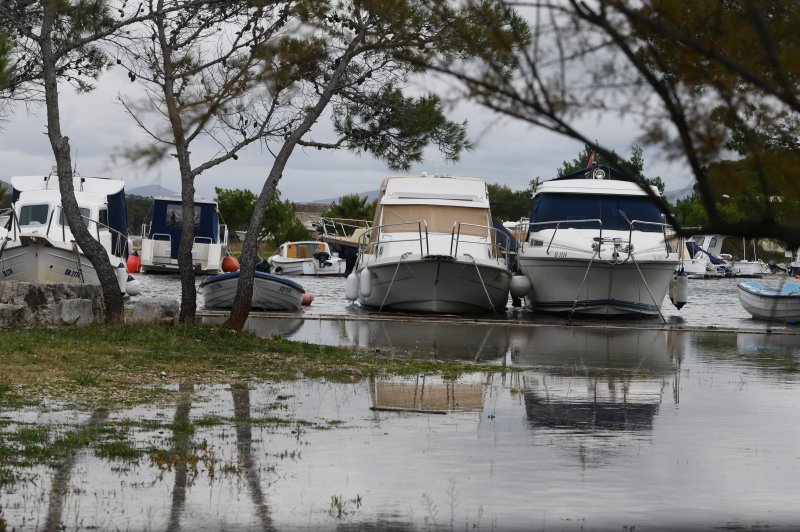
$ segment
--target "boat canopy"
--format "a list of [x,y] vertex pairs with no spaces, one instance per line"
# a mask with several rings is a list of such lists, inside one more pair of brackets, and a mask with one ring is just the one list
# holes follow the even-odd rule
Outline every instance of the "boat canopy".
[[642,224],[635,224],[634,230],[646,232],[661,232],[663,220],[658,207],[648,196],[584,194],[557,192],[546,192],[534,196],[530,219],[531,225],[543,222],[554,222],[550,224],[532,225],[531,231],[556,228],[556,222],[562,222],[558,228],[600,229],[596,222],[571,222],[568,220],[578,220],[601,219],[603,230],[630,230],[630,221],[638,220],[660,225]]
[[414,232],[418,229],[412,225],[421,220],[425,220],[428,232],[437,233],[451,233],[454,227],[455,221],[470,225],[461,226],[461,235],[482,236],[488,236],[487,226],[492,225],[488,209],[424,204],[393,204],[380,206],[381,218],[379,222],[384,233]]
[[[154,198],[153,211],[148,238],[156,240],[169,238],[171,242],[171,257],[177,259],[182,230],[182,207],[180,199],[162,198]],[[194,215],[194,238],[202,243],[219,243],[219,217],[216,202],[201,201],[195,200]]]
[[324,253],[329,251],[327,244],[323,242],[311,241],[306,241],[302,242],[291,242],[281,245],[284,257],[286,258],[295,259],[309,259],[314,258],[314,253]]

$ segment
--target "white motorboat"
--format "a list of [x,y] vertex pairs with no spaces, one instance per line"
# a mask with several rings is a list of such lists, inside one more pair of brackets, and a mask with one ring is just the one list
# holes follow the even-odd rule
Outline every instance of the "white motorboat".
[[771,273],[770,267],[762,261],[755,258],[755,242],[753,242],[753,260],[747,260],[746,246],[743,239],[742,246],[742,258],[736,257],[726,253],[722,253],[722,246],[727,237],[723,235],[702,234],[693,236],[691,241],[686,244],[695,260],[705,264],[706,270],[704,275],[690,275],[690,277],[697,278],[703,277],[708,278],[731,277],[759,278]]
[[285,275],[344,275],[346,267],[346,262],[336,254],[332,254],[327,243],[318,241],[299,241],[297,242],[287,242],[281,245],[275,254],[269,257],[268,261],[274,273]]
[[[179,273],[178,253],[182,232],[182,205],[179,197],[161,197],[154,199],[150,224],[143,224],[140,258],[142,270],[146,273]],[[195,199],[194,216],[194,235],[192,249],[192,259],[195,272],[199,274],[216,274],[223,271],[222,262],[227,255],[228,235],[227,225],[221,224],[216,201]]]
[[773,321],[800,321],[800,283],[792,282],[782,283],[775,288],[766,287],[760,280],[737,283],[739,300],[745,310],[757,319]]
[[519,267],[532,284],[527,296],[533,310],[559,313],[655,316],[659,312],[680,257],[666,245],[665,225],[658,207],[636,183],[606,178],[617,172],[607,167],[594,167],[543,183],[534,192],[530,220],[524,229],[527,237],[517,256]]
[[[0,242],[0,280],[12,280],[34,282],[79,283],[100,284],[94,267],[77,244],[63,214],[57,173],[44,176],[12,176],[13,203]],[[89,231],[104,247],[111,265],[117,269],[121,264],[120,286],[124,291],[128,275],[124,265],[129,251],[125,202],[124,182],[120,180],[74,175],[75,195],[83,221]]]
[[511,275],[497,243],[491,217],[486,183],[481,179],[449,176],[422,176],[390,177],[382,182],[373,227],[361,236],[360,250],[354,269],[347,280],[346,295],[349,300],[358,300],[362,306],[376,309],[414,312],[459,313],[492,312],[506,308]]
[[[295,311],[299,309],[302,303],[305,290],[300,284],[286,277],[263,272],[255,271],[251,308],[262,310]],[[217,274],[207,278],[200,283],[200,291],[204,299],[205,308],[232,308],[237,289],[240,271]]]

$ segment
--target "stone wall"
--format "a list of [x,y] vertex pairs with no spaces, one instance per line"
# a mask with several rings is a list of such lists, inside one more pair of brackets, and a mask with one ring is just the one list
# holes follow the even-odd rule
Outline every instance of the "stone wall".
[[95,321],[102,321],[104,316],[102,293],[100,285],[47,283],[34,283],[15,281],[1,281],[0,286],[0,328],[19,327],[46,326],[52,327],[69,324],[85,325]]

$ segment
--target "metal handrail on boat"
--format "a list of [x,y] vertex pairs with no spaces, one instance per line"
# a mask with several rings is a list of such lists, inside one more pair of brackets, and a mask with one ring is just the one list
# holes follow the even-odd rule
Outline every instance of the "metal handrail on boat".
[[653,222],[641,220],[632,220],[628,221],[630,225],[628,242],[630,247],[632,240],[632,235],[635,224],[649,225],[654,226],[661,226],[662,230],[662,234],[664,239],[665,252],[669,255],[669,249],[666,232],[667,228],[670,225],[662,222]]
[[320,220],[321,235],[331,237],[343,236],[346,237],[352,236],[355,231],[363,228],[370,229],[372,225],[369,220],[354,219],[327,217],[321,217]]
[[[458,246],[461,239],[461,227],[471,227],[488,230],[487,235],[490,241],[486,243],[478,242],[470,242],[473,243],[490,246],[490,258],[495,258],[499,264],[500,255],[496,249],[498,247],[496,234],[498,230],[491,226],[482,225],[463,222],[455,221],[451,232],[450,255],[454,257],[458,256]],[[507,241],[505,248],[505,252],[503,256],[508,257],[509,246]],[[494,231],[494,238],[491,237]],[[480,236],[476,235],[479,238],[485,238]]]
[[[374,227],[363,233],[359,238],[359,255],[368,253],[367,249],[378,250],[381,243],[380,236],[383,228],[410,225],[417,225],[418,238],[399,239],[399,240],[392,239],[391,242],[395,243],[400,242],[410,242],[419,241],[420,247],[420,256],[428,255],[429,247],[428,228],[425,220],[410,222],[403,222],[391,224],[386,224]],[[378,236],[375,242],[368,242],[372,237],[374,231],[377,231]],[[424,240],[425,246],[423,252],[423,227],[424,229]]]

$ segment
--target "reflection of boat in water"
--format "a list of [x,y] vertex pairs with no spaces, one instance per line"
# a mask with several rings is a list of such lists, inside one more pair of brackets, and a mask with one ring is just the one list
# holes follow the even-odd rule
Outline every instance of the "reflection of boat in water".
[[512,363],[546,369],[526,370],[522,372],[525,408],[529,422],[537,426],[583,430],[650,430],[655,416],[658,412],[668,380],[663,377],[676,371],[674,361],[682,359],[683,333],[656,329],[593,329],[558,327],[539,327],[526,330],[513,330],[510,338]]
[[420,375],[413,377],[370,380],[370,401],[372,410],[385,411],[401,411],[425,413],[472,412],[479,412],[483,410],[484,391],[485,385],[481,382],[457,381],[429,375]]

